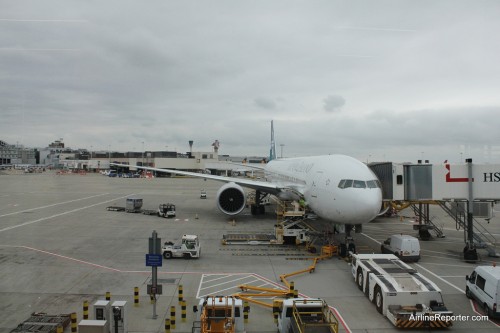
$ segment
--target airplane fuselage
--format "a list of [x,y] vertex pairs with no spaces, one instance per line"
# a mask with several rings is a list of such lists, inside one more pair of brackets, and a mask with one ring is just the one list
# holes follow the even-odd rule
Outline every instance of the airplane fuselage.
[[[302,194],[309,207],[322,219],[341,224],[359,224],[369,222],[377,216],[380,210],[382,202],[382,192],[376,176],[365,164],[351,157],[343,155],[323,155],[325,156],[308,157],[273,160],[267,164],[265,171],[267,180],[284,187],[293,188],[295,192]],[[293,197],[293,193],[289,194]]]

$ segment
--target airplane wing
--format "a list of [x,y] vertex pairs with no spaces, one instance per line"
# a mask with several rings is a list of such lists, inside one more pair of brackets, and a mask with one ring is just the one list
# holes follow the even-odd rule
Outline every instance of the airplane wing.
[[110,165],[121,167],[132,167],[140,169],[165,173],[169,173],[200,178],[209,179],[226,183],[234,183],[239,185],[245,187],[271,194],[276,195],[283,191],[288,190],[296,191],[296,189],[291,188],[287,188],[281,187],[275,184],[263,181],[257,181],[249,179],[211,175],[207,174],[184,171],[169,169],[165,169],[149,167],[139,166],[135,166],[124,164],[114,163],[110,163]]

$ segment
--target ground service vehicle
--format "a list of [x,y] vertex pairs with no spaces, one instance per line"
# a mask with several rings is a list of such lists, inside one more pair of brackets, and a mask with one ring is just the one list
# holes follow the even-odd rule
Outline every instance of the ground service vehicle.
[[469,298],[475,298],[488,316],[493,317],[500,318],[500,267],[492,266],[477,266],[470,276],[466,276],[466,296]]
[[278,332],[283,333],[338,333],[338,321],[324,300],[319,299],[293,298],[284,300],[280,305],[278,315]]
[[175,205],[170,203],[166,203],[168,204],[160,204],[158,210],[157,215],[160,217],[170,218],[176,216],[176,212]]
[[207,198],[207,194],[205,190],[201,190],[200,194],[200,198],[202,199],[206,199]]
[[359,289],[375,304],[377,311],[389,319],[397,328],[446,328],[452,325],[451,317],[453,313],[446,308],[443,301],[441,291],[434,283],[403,262],[392,254],[355,254],[352,257],[352,273]]
[[199,309],[195,306],[193,309],[197,314],[197,320],[193,323],[192,332],[195,333],[240,333],[244,332],[243,303],[241,299],[238,299],[232,296],[208,296],[200,300]]
[[177,257],[184,258],[199,258],[201,253],[201,248],[199,244],[199,240],[197,235],[183,235],[181,240],[181,244],[175,244],[169,241],[165,242],[162,248],[163,258],[168,259]]
[[126,204],[125,211],[131,213],[138,213],[142,211],[141,209],[143,204],[143,199],[141,198],[132,197],[126,199]]
[[383,242],[381,246],[381,252],[396,255],[400,259],[406,262],[407,261],[417,262],[420,258],[420,245],[418,239],[412,236],[406,235],[393,235]]

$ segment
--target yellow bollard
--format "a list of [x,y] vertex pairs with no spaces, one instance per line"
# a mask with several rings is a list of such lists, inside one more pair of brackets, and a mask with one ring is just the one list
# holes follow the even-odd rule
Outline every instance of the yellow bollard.
[[72,333],[76,333],[77,331],[77,314],[75,313],[71,313],[71,331]]
[[248,319],[249,309],[250,309],[248,301],[245,300],[244,303],[243,314],[244,312],[244,323],[248,323]]
[[84,320],[88,320],[89,318],[89,305],[88,301],[85,300],[83,304],[83,318]]
[[170,319],[165,319],[165,333],[170,333],[171,331],[171,326]]
[[111,293],[109,291],[107,292],[106,292],[105,296],[107,301],[110,301],[111,297]]
[[181,316],[182,322],[186,322],[186,318],[187,306],[186,301],[183,300],[181,303]]
[[56,333],[63,333],[63,326],[60,324],[59,324],[56,329]]
[[134,287],[134,306],[139,306],[139,287]]
[[170,315],[171,328],[174,329],[176,328],[175,317],[175,306],[171,306]]
[[180,304],[183,300],[183,286],[181,285],[179,285],[178,294],[178,300]]

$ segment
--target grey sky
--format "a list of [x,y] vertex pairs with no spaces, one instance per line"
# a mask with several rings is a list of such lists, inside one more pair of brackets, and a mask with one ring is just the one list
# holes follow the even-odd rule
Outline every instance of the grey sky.
[[500,2],[495,0],[363,1],[233,1],[194,1],[140,0],[134,1],[0,0],[0,140],[40,148],[61,137],[68,147],[98,150],[142,150],[142,141],[146,150],[188,150],[188,140],[194,140],[194,150],[210,151],[213,140],[220,140],[220,154],[265,155],[269,152],[270,122],[274,118],[277,145],[283,144],[284,156],[295,156],[342,153],[364,160],[414,161],[423,157],[437,163],[471,157],[476,161],[500,163],[500,38]]

